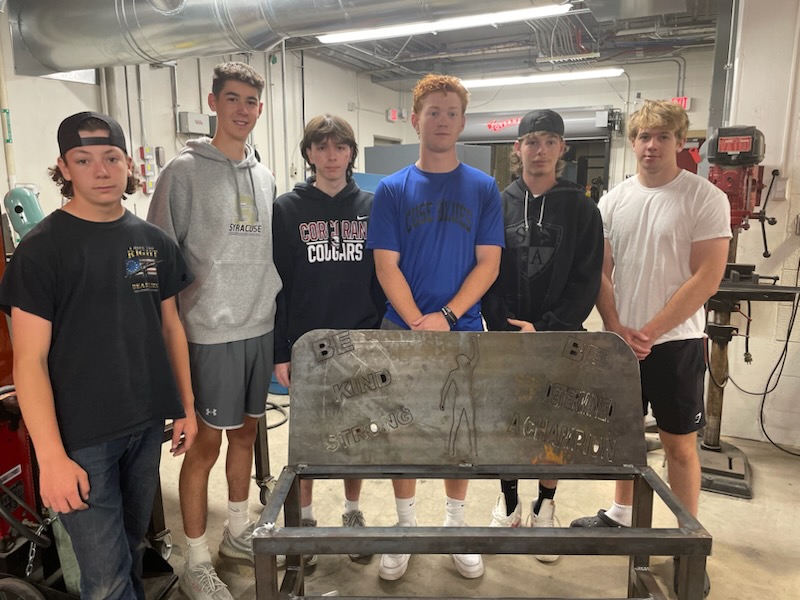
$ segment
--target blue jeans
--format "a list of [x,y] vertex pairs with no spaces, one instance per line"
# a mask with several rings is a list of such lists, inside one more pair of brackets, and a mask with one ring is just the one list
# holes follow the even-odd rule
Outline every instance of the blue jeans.
[[144,600],[145,596],[141,579],[143,554],[145,549],[144,538],[148,527],[159,477],[160,450],[164,429],[164,422],[157,422],[143,430],[103,443],[69,452],[69,456],[87,472],[90,486],[88,509],[58,516],[70,536],[81,573],[81,600]]

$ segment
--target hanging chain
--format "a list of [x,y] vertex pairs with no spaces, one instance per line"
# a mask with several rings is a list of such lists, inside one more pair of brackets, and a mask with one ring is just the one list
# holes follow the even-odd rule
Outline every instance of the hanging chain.
[[[28,562],[25,569],[25,578],[28,579],[32,574],[34,562],[37,550],[37,544],[31,541],[28,557]],[[41,535],[47,526],[48,526],[57,519],[57,514],[54,518],[46,517],[42,520],[35,533],[37,537]],[[30,521],[24,520],[23,524],[27,526],[32,526],[37,524]]]

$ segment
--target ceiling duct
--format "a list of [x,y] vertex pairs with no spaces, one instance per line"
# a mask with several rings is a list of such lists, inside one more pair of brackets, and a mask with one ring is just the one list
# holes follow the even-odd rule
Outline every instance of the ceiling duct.
[[688,9],[686,0],[586,0],[586,4],[598,22],[614,21],[647,17],[661,16],[669,14],[685,13]]
[[[483,3],[454,0],[71,0],[8,0],[8,9],[12,32],[15,71],[19,74],[39,75],[62,71],[131,64],[158,63],[183,58],[268,50],[286,37],[305,36],[376,26],[434,20],[485,13],[488,7]],[[492,12],[532,7],[532,0],[496,0],[490,4]]]

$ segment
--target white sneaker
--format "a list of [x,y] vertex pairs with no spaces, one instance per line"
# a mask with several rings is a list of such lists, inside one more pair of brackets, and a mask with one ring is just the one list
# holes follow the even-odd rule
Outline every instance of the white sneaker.
[[516,509],[513,511],[511,515],[507,515],[506,503],[505,502],[504,495],[501,493],[498,497],[496,504],[492,512],[492,519],[489,527],[510,527],[514,528],[519,527],[521,520],[521,502],[518,502]]
[[[527,526],[535,528],[547,528],[560,527],[560,522],[555,516],[555,502],[551,499],[544,499],[540,508],[538,516],[533,511],[538,499],[532,502],[531,507],[531,513],[527,522]],[[546,563],[552,563],[559,559],[559,555],[540,555],[538,554],[534,557],[541,562]]]
[[[379,577],[384,580],[393,581],[401,578],[406,573],[410,559],[411,554],[382,554],[379,566]],[[407,527],[416,526],[416,521],[412,524],[396,524],[396,526],[403,527]]]
[[[470,579],[481,577],[484,573],[484,564],[480,554],[451,554],[456,568],[460,575],[465,578]],[[451,522],[445,521],[445,526],[467,527],[466,522]]]
[[180,589],[186,597],[192,600],[234,600],[227,587],[219,578],[214,568],[210,562],[206,562],[191,566],[187,563],[183,574],[180,578]]

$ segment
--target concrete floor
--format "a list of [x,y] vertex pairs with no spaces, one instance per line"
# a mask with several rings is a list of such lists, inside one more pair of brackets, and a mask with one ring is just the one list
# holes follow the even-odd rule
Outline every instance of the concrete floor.
[[[699,519],[714,537],[713,554],[708,563],[713,599],[762,600],[766,598],[800,598],[800,570],[796,567],[800,549],[800,520],[797,512],[800,489],[800,461],[764,443],[726,439],[747,453],[753,470],[754,498],[748,501],[708,492],[701,493]],[[351,562],[347,556],[320,556],[316,569],[306,580],[306,594],[319,595],[336,590],[343,594],[377,597],[397,595],[487,597],[625,597],[627,558],[567,556],[551,564],[541,564],[532,556],[485,555],[486,574],[478,580],[465,580],[458,575],[449,556],[423,555],[413,557],[407,574],[397,582],[382,582],[378,577],[378,556],[367,565]],[[217,557],[217,549],[228,506],[222,459],[211,474],[208,534],[215,566],[236,599],[255,599],[254,570],[246,565]],[[562,481],[556,497],[557,515],[565,527],[573,519],[609,505],[613,490],[612,482]],[[181,460],[170,457],[166,444],[162,460],[162,481],[165,515],[175,543],[170,562],[178,575],[182,572],[184,539],[178,503],[177,482]],[[368,525],[391,526],[396,520],[391,484],[386,480],[365,481],[361,503]],[[315,486],[315,515],[321,525],[334,526],[341,523],[343,492],[340,481],[316,481]],[[444,517],[444,491],[440,480],[420,480],[417,490],[417,515],[421,524],[440,525]],[[466,520],[473,525],[487,525],[500,488],[496,481],[471,481]],[[277,477],[287,458],[288,422],[269,431],[272,473]],[[672,560],[661,557],[653,559],[653,570],[666,589],[671,588]],[[674,526],[670,511],[656,499],[654,525],[664,527]],[[535,481],[523,481],[520,485],[525,517],[537,489]],[[650,465],[664,478],[663,453],[659,450],[649,453]],[[261,510],[257,485],[253,484],[250,505],[254,521]],[[268,412],[271,425],[278,422],[281,416],[275,410]],[[288,403],[286,396],[269,396],[274,403]],[[168,597],[173,600],[183,597],[176,587]]]

